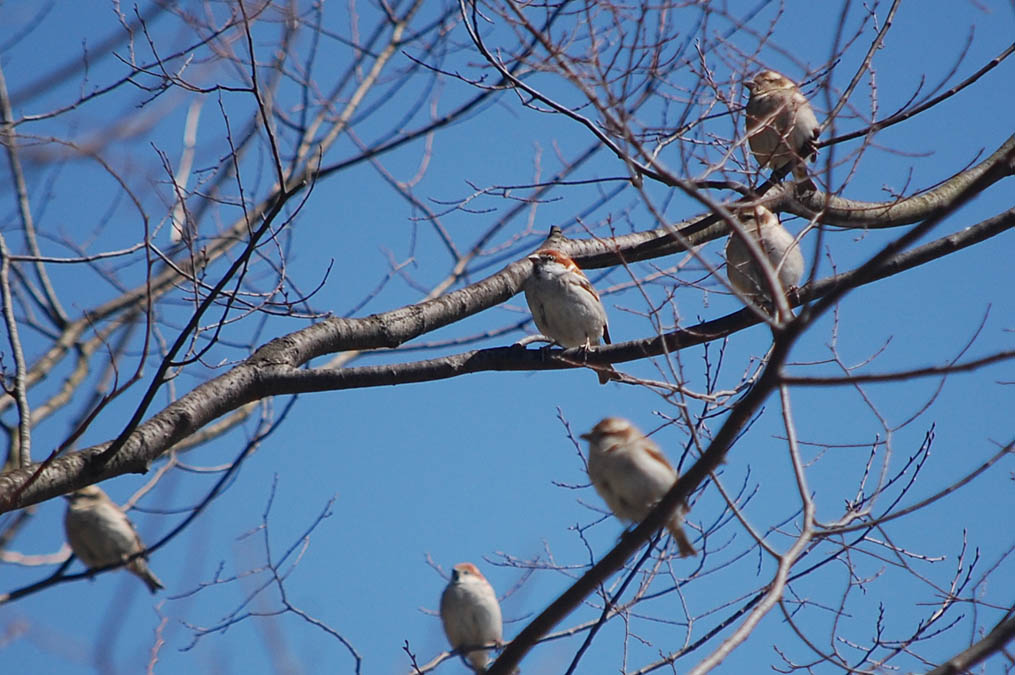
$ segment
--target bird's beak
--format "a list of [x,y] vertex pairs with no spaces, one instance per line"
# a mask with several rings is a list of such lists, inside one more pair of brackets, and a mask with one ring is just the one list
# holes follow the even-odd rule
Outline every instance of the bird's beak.
[[592,436],[591,432],[587,433],[580,434],[579,438],[580,438],[584,440],[591,440]]
[[539,255],[535,253],[531,254],[526,259],[534,263],[538,261],[539,259]]
[[746,81],[743,86],[749,91],[753,93],[754,89],[756,85],[753,81]]

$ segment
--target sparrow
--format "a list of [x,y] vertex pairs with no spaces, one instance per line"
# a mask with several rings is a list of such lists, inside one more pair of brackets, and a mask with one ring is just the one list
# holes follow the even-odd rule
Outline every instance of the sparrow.
[[490,660],[489,648],[502,645],[502,619],[501,610],[493,588],[473,563],[463,562],[454,566],[451,579],[441,595],[440,613],[445,633],[454,650],[463,650],[463,656],[477,672],[483,673]]
[[[804,268],[804,259],[791,233],[782,226],[777,216],[765,207],[758,205],[738,212],[737,216],[746,232],[755,240],[766,255],[784,292],[797,286],[802,279]],[[750,298],[762,305],[772,306],[773,302],[770,286],[766,281],[759,264],[752,256],[744,241],[737,232],[732,232],[725,248],[727,277],[732,285]]]
[[[619,520],[636,523],[641,522],[661,498],[673,487],[679,476],[655,442],[645,436],[626,419],[607,416],[581,437],[589,442],[588,474],[595,489]],[[666,525],[677,544],[681,557],[694,556],[696,550],[681,527],[683,515],[687,510],[687,504],[680,504]]]
[[[526,258],[533,264],[532,272],[524,285],[525,297],[537,328],[542,334],[565,348],[582,347],[587,350],[592,346],[611,343],[605,309],[597,293],[585,275],[573,260],[558,250],[544,247]],[[597,371],[600,383],[605,383],[617,376],[613,368]]]
[[746,130],[750,147],[760,166],[778,170],[789,163],[796,179],[802,183],[806,189],[815,190],[814,184],[808,176],[805,161],[816,153],[815,143],[820,131],[818,122],[808,101],[793,82],[781,74],[771,70],[764,70],[757,74],[753,80],[744,85],[751,92],[746,108]]
[[[136,530],[124,512],[99,487],[91,485],[64,496],[69,501],[64,521],[66,535],[72,551],[88,568],[99,568],[122,562],[128,557],[145,549]],[[153,594],[165,586],[148,567],[145,557],[139,556],[127,562],[126,569],[143,580]]]

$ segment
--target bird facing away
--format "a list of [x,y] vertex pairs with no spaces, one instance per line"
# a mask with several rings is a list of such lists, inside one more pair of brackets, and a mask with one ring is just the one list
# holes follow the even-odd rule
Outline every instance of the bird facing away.
[[[804,270],[804,260],[792,234],[782,226],[777,216],[765,207],[759,205],[738,211],[737,215],[744,231],[758,243],[776,274],[782,293],[796,287],[802,279]],[[758,261],[753,256],[739,233],[731,232],[725,250],[727,276],[732,285],[756,303],[769,307],[774,305],[770,285],[766,280]]]
[[[565,348],[580,347],[587,349],[602,343],[611,344],[605,309],[597,293],[585,275],[573,260],[558,250],[545,248],[537,251],[527,258],[532,264],[532,272],[524,285],[525,296],[537,328],[545,336]],[[600,383],[605,383],[611,379],[611,369],[597,371]]]
[[[606,417],[594,426],[592,430],[580,437],[589,441],[588,474],[595,489],[618,519],[639,524],[665,494],[672,488],[678,478],[677,473],[655,442],[645,436],[630,422],[622,418]],[[681,525],[687,505],[681,503],[665,526],[676,541],[681,557],[695,556],[696,551]]]
[[489,649],[502,643],[502,618],[500,606],[493,588],[473,563],[463,562],[454,566],[451,579],[441,595],[440,613],[445,633],[453,649],[464,649],[463,655],[477,672],[483,673],[490,660]]
[[746,108],[746,130],[750,147],[756,160],[762,168],[766,167],[777,170],[789,164],[795,178],[811,190],[816,189],[807,174],[805,161],[816,153],[815,143],[820,132],[819,125],[811,106],[794,82],[777,72],[770,70],[764,70],[757,74],[753,80],[744,84],[751,93]]
[[[66,535],[72,551],[88,568],[99,568],[123,562],[128,557],[145,549],[133,525],[123,511],[99,487],[91,485],[64,496],[69,501],[64,520]],[[127,562],[126,568],[144,581],[152,593],[165,587],[149,568],[146,560],[142,555]]]

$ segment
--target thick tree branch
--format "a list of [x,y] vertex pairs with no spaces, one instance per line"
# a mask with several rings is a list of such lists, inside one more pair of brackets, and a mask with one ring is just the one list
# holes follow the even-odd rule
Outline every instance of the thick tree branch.
[[[335,370],[303,370],[299,367],[317,356],[350,349],[373,349],[393,346],[507,300],[520,290],[529,266],[522,260],[478,283],[424,303],[360,319],[331,318],[272,341],[257,350],[245,363],[198,387],[138,427],[110,463],[97,471],[91,459],[110,446],[106,443],[55,460],[0,474],[0,512],[36,503],[98,481],[131,472],[142,472],[165,451],[208,423],[241,406],[267,396],[420,382],[491,370],[552,370],[577,367],[584,363],[603,365],[661,355],[720,338],[759,322],[757,316],[748,309],[660,336],[602,347],[585,355],[576,349],[554,353],[548,358],[537,350],[507,347],[473,351],[426,361]],[[1015,226],[1015,209],[887,260],[877,270],[842,274],[803,286],[794,305],[878,280],[990,238]]]
[[992,655],[1000,651],[1015,638],[1015,618],[1011,609],[1002,620],[992,629],[988,635],[967,649],[927,673],[927,675],[957,675],[967,672]]

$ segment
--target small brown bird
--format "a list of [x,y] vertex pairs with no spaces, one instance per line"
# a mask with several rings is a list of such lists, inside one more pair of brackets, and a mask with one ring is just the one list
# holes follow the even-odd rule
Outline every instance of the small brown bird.
[[502,643],[502,618],[500,606],[493,588],[473,563],[463,562],[454,566],[451,579],[441,596],[440,613],[445,633],[453,649],[489,646],[485,649],[468,650],[463,655],[478,673],[483,673],[490,660],[489,647],[498,646]]
[[[600,421],[592,430],[580,437],[589,441],[588,473],[594,487],[618,519],[636,523],[641,522],[661,498],[671,489],[678,478],[677,473],[655,442],[645,436],[626,419],[609,417]],[[676,510],[665,526],[676,541],[681,557],[693,556],[697,552],[680,525],[688,505],[682,504]]]
[[808,176],[805,161],[816,153],[815,143],[820,131],[818,122],[808,101],[793,82],[781,74],[771,70],[764,70],[756,75],[753,80],[744,84],[751,94],[746,107],[746,130],[750,147],[760,166],[777,170],[790,163],[795,178],[813,191],[814,185]]
[[[99,487],[91,485],[64,496],[69,502],[64,521],[67,539],[75,555],[89,568],[101,568],[118,563],[145,549],[133,525],[123,511]],[[140,555],[127,563],[126,568],[144,581],[152,593],[165,587],[149,568],[144,557]]]
[[[804,270],[804,260],[792,234],[782,226],[777,216],[765,207],[759,205],[736,213],[745,231],[758,243],[768,259],[784,292],[797,286],[802,278]],[[730,236],[725,249],[727,263],[726,274],[732,285],[757,303],[771,307],[772,295],[759,264],[752,256],[744,240],[734,231]]]
[[[566,348],[581,347],[587,350],[602,343],[611,344],[605,308],[597,293],[583,272],[572,259],[563,253],[554,249],[542,248],[526,258],[532,263],[532,272],[524,286],[524,293],[535,323],[540,333]],[[611,367],[597,372],[601,384],[618,377]]]

